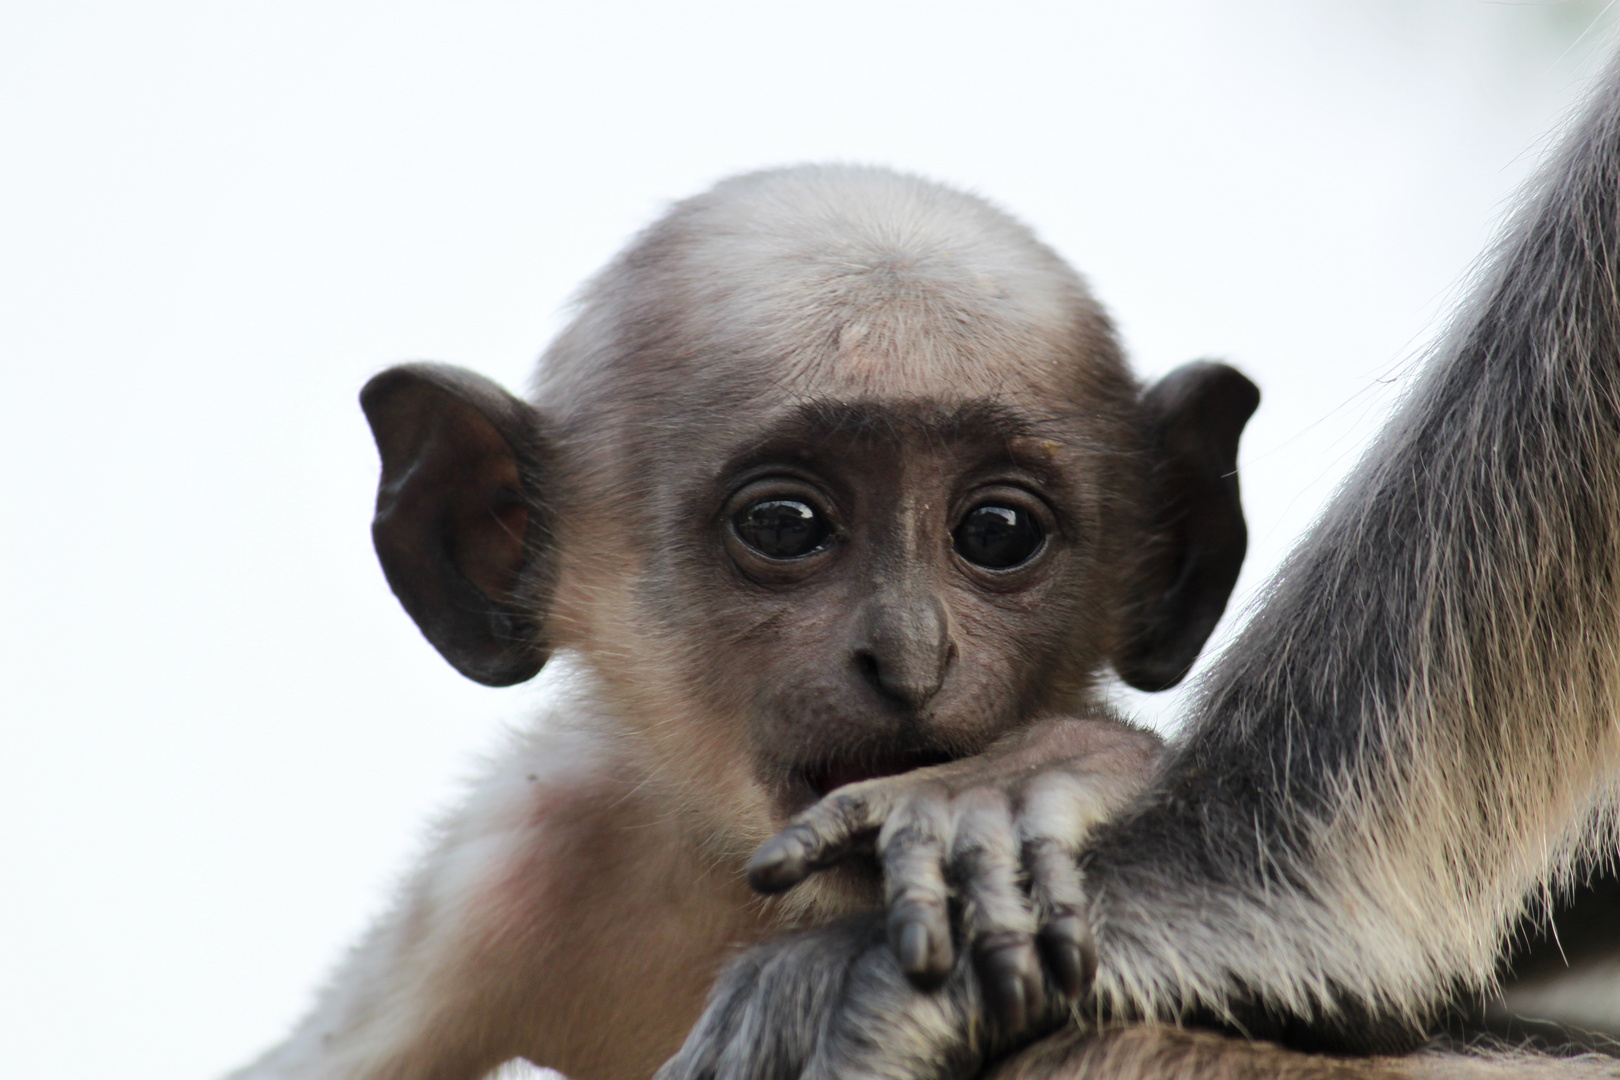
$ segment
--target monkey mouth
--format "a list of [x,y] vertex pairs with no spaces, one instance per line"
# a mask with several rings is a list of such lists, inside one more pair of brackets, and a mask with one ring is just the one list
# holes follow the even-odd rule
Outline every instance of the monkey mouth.
[[819,764],[805,768],[802,772],[803,779],[818,799],[841,787],[866,780],[897,775],[930,766],[945,764],[957,759],[959,755],[936,749],[907,749],[874,747],[833,758]]

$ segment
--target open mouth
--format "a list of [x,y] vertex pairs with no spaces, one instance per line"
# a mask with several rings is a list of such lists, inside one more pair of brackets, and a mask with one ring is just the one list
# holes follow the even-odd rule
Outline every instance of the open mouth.
[[920,768],[948,763],[959,756],[938,750],[905,750],[890,748],[868,748],[804,769],[803,776],[818,799],[839,787],[865,780],[897,775]]

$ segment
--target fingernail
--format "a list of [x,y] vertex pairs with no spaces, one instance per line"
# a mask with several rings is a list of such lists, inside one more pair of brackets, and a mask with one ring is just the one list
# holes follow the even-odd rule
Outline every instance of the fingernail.
[[1023,983],[1016,973],[1007,973],[998,980],[997,991],[1002,1026],[1005,1033],[1011,1035],[1018,1034],[1024,1029],[1026,1021]]
[[1040,943],[1058,981],[1067,996],[1079,998],[1086,993],[1094,975],[1095,963],[1088,924],[1082,919],[1073,915],[1063,915],[1054,919],[1040,934]]
[[1074,942],[1053,942],[1050,947],[1050,959],[1059,983],[1066,996],[1078,998],[1084,987],[1084,978],[1081,951]]
[[1034,969],[1024,984],[1026,1012],[1033,1018],[1037,1018],[1045,1014],[1047,1006],[1044,984],[1039,970],[1037,961]]
[[796,884],[802,874],[798,872],[804,860],[804,847],[794,839],[779,838],[768,843],[757,852],[745,867],[745,874],[750,885],[761,892],[779,892]]
[[899,938],[897,953],[902,969],[908,973],[920,973],[926,971],[929,951],[929,941],[927,929],[919,922],[909,922],[902,928]]

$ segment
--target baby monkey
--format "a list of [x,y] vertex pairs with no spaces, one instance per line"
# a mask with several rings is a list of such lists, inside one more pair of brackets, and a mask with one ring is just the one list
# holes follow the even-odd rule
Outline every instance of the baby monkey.
[[574,320],[542,358],[530,402],[458,368],[410,364],[377,375],[361,396],[383,460],[374,539],[388,582],[429,641],[464,675],[491,686],[520,683],[548,664],[546,706],[452,815],[394,909],[351,954],[296,1033],[238,1076],[471,1080],[517,1056],[581,1079],[649,1076],[681,1045],[722,965],[743,945],[885,904],[895,971],[925,987],[971,963],[996,1040],[1049,1028],[1086,991],[1094,962],[1075,857],[1090,829],[1141,788],[1160,754],[1159,740],[1112,717],[1097,700],[1106,668],[1149,691],[1181,680],[1224,609],[1246,547],[1234,455],[1258,392],[1229,366],[1195,362],[1145,391],[1130,374],[1109,320],[1075,273],[1019,223],[977,198],[881,168],[803,167],[740,176],[673,207],[584,289]]

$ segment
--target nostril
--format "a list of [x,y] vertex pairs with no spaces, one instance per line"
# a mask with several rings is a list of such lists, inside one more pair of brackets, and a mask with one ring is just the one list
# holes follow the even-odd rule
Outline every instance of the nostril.
[[877,659],[871,652],[863,650],[855,653],[855,661],[857,668],[868,682],[875,687],[881,690],[883,689],[881,673]]
[[896,680],[890,667],[881,662],[875,652],[863,649],[855,653],[855,665],[867,683],[882,696],[906,704],[912,704],[906,687]]
[[910,708],[919,707],[934,696],[943,681],[943,671],[911,671],[903,662],[885,663],[873,652],[863,650],[855,654],[855,665],[869,685],[884,697]]

